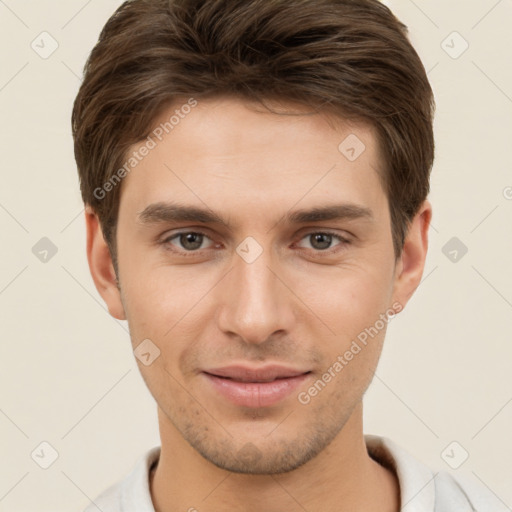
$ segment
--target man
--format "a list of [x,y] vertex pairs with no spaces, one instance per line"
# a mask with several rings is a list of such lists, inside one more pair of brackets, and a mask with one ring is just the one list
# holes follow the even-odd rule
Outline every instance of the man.
[[125,480],[113,486],[92,502],[87,510],[135,512],[311,511],[392,512],[399,511],[498,511],[503,506],[491,493],[443,472],[433,473],[390,440],[362,434],[362,399],[377,366],[388,323],[403,309],[422,280],[432,208],[427,198],[434,155],[432,91],[419,57],[408,40],[406,27],[376,0],[135,0],[124,3],[107,23],[89,59],[73,113],[75,149],[86,213],[88,261],[95,284],[114,318],[128,320],[133,348],[143,377],[158,406],[161,446],[149,451]]

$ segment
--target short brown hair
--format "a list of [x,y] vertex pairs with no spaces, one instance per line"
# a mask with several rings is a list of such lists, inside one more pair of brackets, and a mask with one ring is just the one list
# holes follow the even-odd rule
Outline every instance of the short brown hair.
[[395,257],[401,254],[409,224],[429,192],[429,178],[434,158],[433,117],[435,108],[433,94],[421,60],[409,41],[407,28],[379,0],[131,0],[123,3],[107,22],[85,65],[84,79],[74,104],[72,122],[75,153],[83,201],[97,213],[116,268],[116,228],[121,187],[115,187],[101,199],[95,191],[111,179],[122,165],[131,146],[147,137],[158,114],[179,97],[202,98],[226,94],[259,101],[270,99],[294,100],[311,107],[325,109],[343,118],[367,121],[376,129],[384,168],[381,178],[389,203]]

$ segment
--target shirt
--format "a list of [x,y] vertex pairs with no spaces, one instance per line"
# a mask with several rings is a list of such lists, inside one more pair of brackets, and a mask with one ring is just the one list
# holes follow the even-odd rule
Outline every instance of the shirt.
[[[490,490],[469,476],[453,475],[445,471],[434,472],[388,438],[365,434],[365,441],[369,455],[382,465],[394,471],[397,476],[400,489],[401,505],[400,512],[510,512],[509,508]],[[155,512],[152,502],[149,487],[149,475],[151,467],[157,462],[160,454],[160,445],[152,448],[139,459],[134,468],[124,479],[102,492],[83,512],[127,512]]]

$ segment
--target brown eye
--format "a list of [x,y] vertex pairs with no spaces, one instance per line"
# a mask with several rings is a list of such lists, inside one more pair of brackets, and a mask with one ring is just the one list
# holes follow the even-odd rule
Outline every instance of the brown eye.
[[196,250],[200,248],[202,244],[203,240],[203,235],[196,233],[189,233],[185,234],[179,234],[179,240],[183,247],[188,250]]
[[[315,251],[322,252],[331,252],[344,245],[348,245],[350,241],[335,233],[325,232],[313,232],[304,236],[302,240],[307,240],[310,246],[299,245],[300,247],[305,248],[311,249]],[[333,245],[334,240],[338,240],[340,243]]]
[[329,248],[332,242],[332,236],[328,234],[322,233],[313,234],[309,235],[310,242],[313,248],[320,250],[324,250]]
[[[205,239],[209,240],[209,237],[202,233],[198,232],[180,232],[182,233],[177,233],[166,238],[162,243],[165,245],[169,245],[174,246],[175,250],[185,252],[194,252],[208,247],[203,247],[203,243]],[[173,240],[177,240],[177,242],[172,242]]]

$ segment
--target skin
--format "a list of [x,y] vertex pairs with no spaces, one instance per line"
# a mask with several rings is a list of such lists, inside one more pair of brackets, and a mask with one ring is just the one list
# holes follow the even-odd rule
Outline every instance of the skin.
[[[281,116],[242,100],[222,97],[202,101],[153,149],[123,181],[117,231],[119,289],[109,253],[94,212],[86,207],[87,253],[92,277],[112,316],[128,320],[133,348],[149,338],[161,353],[148,367],[137,361],[145,382],[157,403],[162,448],[159,463],[150,480],[153,503],[158,512],[192,510],[218,512],[231,510],[258,511],[398,511],[400,506],[397,476],[368,456],[363,436],[362,399],[376,369],[386,331],[385,326],[306,406],[298,401],[297,393],[308,390],[350,347],[353,340],[397,303],[403,309],[421,281],[427,250],[432,207],[426,200],[411,223],[401,256],[394,258],[388,202],[377,173],[382,161],[373,128],[364,124],[349,124],[338,118],[336,124],[325,114]],[[211,387],[201,371],[236,363],[254,367],[271,362],[311,372],[298,390],[273,406],[250,408],[233,405]],[[138,216],[150,203],[172,201],[213,210],[229,223],[230,227],[194,221],[142,223]],[[347,202],[370,208],[374,218],[342,219],[288,225],[283,218],[288,212]],[[367,149],[352,163],[337,148],[349,134],[356,134]],[[248,236],[255,238],[263,252],[249,264],[235,250]],[[173,234],[186,231],[206,233],[199,250]],[[333,237],[321,248],[313,235],[327,230],[347,239],[350,244]],[[155,121],[155,126],[170,118],[176,104]],[[295,104],[276,104],[277,108],[298,110]]]

